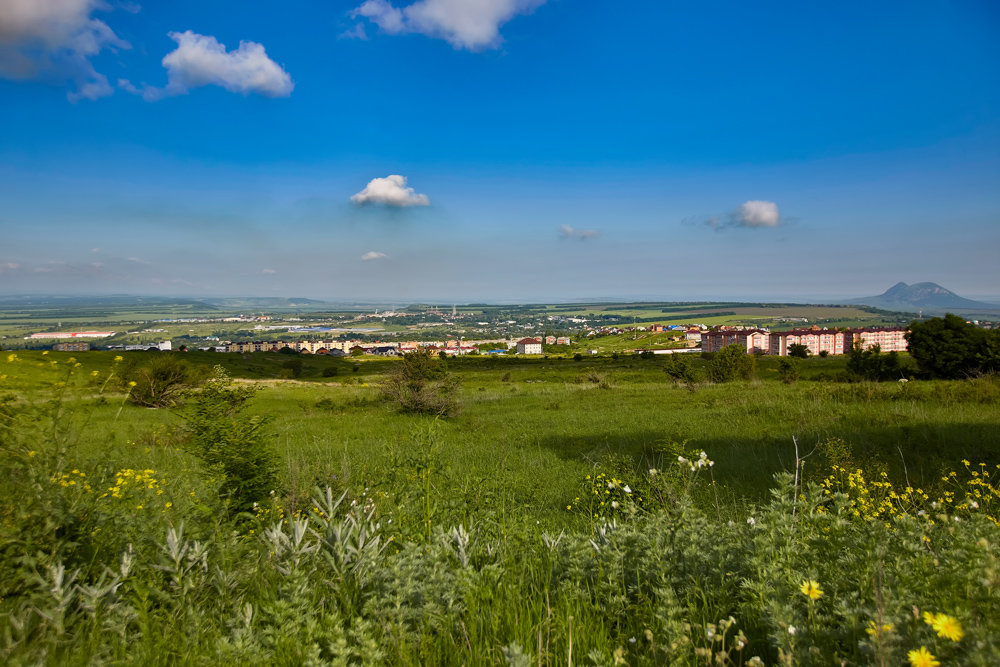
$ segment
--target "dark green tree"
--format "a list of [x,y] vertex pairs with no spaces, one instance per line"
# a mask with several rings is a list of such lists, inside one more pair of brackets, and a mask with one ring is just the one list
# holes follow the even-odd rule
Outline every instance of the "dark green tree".
[[798,358],[805,359],[810,355],[810,351],[807,345],[796,343],[788,346],[788,356]]
[[716,354],[709,364],[708,373],[712,382],[720,383],[735,380],[748,380],[752,378],[755,372],[756,362],[754,356],[747,354],[745,348],[737,343],[726,347]]
[[177,404],[185,392],[197,385],[204,379],[204,375],[188,364],[172,354],[167,353],[140,357],[131,356],[121,370],[119,376],[119,381],[132,403],[146,407],[169,407]]
[[943,318],[933,318],[923,322],[911,322],[906,335],[909,352],[922,372],[932,377],[957,379],[997,371],[1000,367],[1000,331],[982,329],[966,322],[960,317],[949,313]]
[[697,374],[687,354],[675,354],[667,355],[663,368],[665,373],[677,382],[691,384],[697,382],[698,379]]
[[429,350],[418,350],[404,355],[385,376],[380,388],[383,399],[394,404],[403,412],[438,415],[445,417],[454,415],[458,410],[457,393],[459,385],[458,379],[447,371],[446,366]]
[[779,363],[778,371],[780,379],[786,384],[793,384],[799,379],[800,373],[797,363],[792,359],[782,359]]
[[231,515],[253,511],[253,504],[265,500],[278,485],[278,458],[263,439],[263,430],[269,419],[262,416],[247,417],[242,413],[256,393],[257,387],[252,385],[234,385],[221,366],[217,366],[213,377],[199,390],[190,392],[189,399],[179,413],[185,421],[186,442],[185,448],[204,463],[209,472],[220,479],[220,495],[227,502]]
[[856,378],[873,381],[899,380],[906,376],[897,352],[882,353],[879,345],[874,345],[866,348],[856,345],[849,354],[847,366],[847,372]]

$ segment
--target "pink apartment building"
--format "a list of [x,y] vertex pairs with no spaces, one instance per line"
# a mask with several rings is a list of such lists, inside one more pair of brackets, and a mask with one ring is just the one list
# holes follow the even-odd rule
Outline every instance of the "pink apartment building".
[[761,329],[743,330],[727,329],[705,332],[701,334],[702,350],[708,352],[717,352],[730,345],[737,344],[746,349],[748,353],[760,352],[777,356],[787,356],[790,347],[795,344],[805,345],[812,355],[818,355],[822,352],[829,354],[846,354],[856,345],[868,348],[878,344],[882,352],[907,351],[904,328],[877,328],[871,327],[843,331],[815,328],[776,332],[771,332]]

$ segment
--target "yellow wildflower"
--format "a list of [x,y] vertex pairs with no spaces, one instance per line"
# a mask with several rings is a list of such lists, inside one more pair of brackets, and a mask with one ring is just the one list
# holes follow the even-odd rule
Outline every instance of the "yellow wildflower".
[[130,381],[129,380],[128,385],[130,388],[134,388],[135,387],[137,383],[134,381]]
[[960,641],[963,637],[964,633],[958,620],[944,613],[938,613],[924,612],[922,616],[924,621],[933,628],[939,637],[948,639],[954,642]]
[[907,653],[907,657],[911,667],[939,667],[940,663],[925,647],[921,646],[918,650],[912,650]]
[[123,357],[119,355],[116,355],[113,360],[115,363],[123,361]]
[[818,581],[813,580],[803,580],[799,588],[801,593],[812,600],[818,600],[824,593],[819,587]]
[[870,621],[866,630],[867,634],[872,637],[879,636],[892,632],[895,629],[893,623],[884,623],[878,626],[874,621]]

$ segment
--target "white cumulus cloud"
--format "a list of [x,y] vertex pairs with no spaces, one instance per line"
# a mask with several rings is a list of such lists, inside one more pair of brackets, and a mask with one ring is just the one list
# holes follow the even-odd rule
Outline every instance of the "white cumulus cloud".
[[406,186],[407,178],[400,175],[390,175],[384,178],[376,178],[371,180],[363,190],[351,196],[350,201],[358,205],[363,205],[376,203],[395,207],[418,206],[427,206],[430,202],[426,195],[416,193],[413,188]]
[[529,13],[547,0],[419,0],[399,9],[387,0],[367,0],[351,12],[352,17],[360,16],[368,19],[389,34],[416,33],[445,40],[457,48],[476,50],[497,46],[502,40],[499,33],[499,27],[519,14]]
[[595,238],[599,236],[599,232],[597,230],[587,229],[577,229],[567,224],[560,225],[559,232],[562,239],[572,239],[585,240]]
[[261,272],[264,275],[273,275],[277,273],[277,271],[273,269],[268,268],[264,268]]
[[369,251],[361,256],[361,261],[368,261],[381,259],[386,257],[385,253],[374,251]]
[[[185,94],[191,89],[208,85],[216,85],[230,91],[246,95],[254,93],[270,97],[286,97],[291,94],[294,85],[289,74],[280,66],[269,58],[263,45],[249,41],[241,41],[237,49],[229,51],[212,36],[198,34],[189,30],[182,33],[174,32],[167,33],[178,45],[176,49],[165,56],[161,62],[168,72],[168,83],[164,88],[146,87],[141,91],[144,98],[151,101],[167,96]],[[140,92],[130,82],[123,80],[118,84],[131,92]]]
[[736,210],[724,215],[715,216],[705,219],[686,219],[684,224],[703,224],[717,231],[736,227],[749,228],[773,228],[781,226],[783,222],[779,210],[778,205],[774,202],[762,200],[749,200],[744,203]]
[[106,48],[129,49],[130,45],[119,38],[107,24],[91,16],[94,11],[109,8],[102,0],[0,0],[0,77],[21,80],[43,77],[52,80],[71,81],[76,88],[67,94],[71,102],[84,98],[92,100],[112,94],[113,90],[106,77],[95,70],[89,59]]
[[744,203],[740,208],[738,216],[738,220],[742,226],[751,227],[777,227],[780,223],[780,217],[777,204],[769,201],[755,200],[751,200]]

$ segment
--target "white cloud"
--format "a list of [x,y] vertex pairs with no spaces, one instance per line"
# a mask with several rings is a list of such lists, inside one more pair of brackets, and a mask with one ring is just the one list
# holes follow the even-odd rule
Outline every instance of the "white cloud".
[[497,46],[502,40],[499,34],[499,27],[517,15],[529,13],[547,0],[419,0],[403,8],[398,8],[386,0],[367,0],[351,12],[352,17],[360,16],[368,19],[389,34],[416,33],[445,40],[457,48],[476,50]]
[[3,263],[0,263],[0,274],[13,271],[17,271],[22,266],[18,263],[12,262],[7,262]]
[[[255,42],[241,41],[237,49],[227,52],[225,47],[212,36],[200,35],[189,30],[182,33],[172,32],[168,34],[179,46],[165,56],[162,62],[168,73],[168,83],[164,88],[146,87],[141,91],[144,99],[151,101],[174,95],[186,94],[191,89],[208,85],[216,85],[230,91],[245,94],[255,93],[270,97],[286,97],[291,94],[294,85],[288,73],[280,66],[268,57],[263,45]],[[119,80],[119,86],[131,92],[140,92],[137,88],[126,80]]]
[[781,226],[783,221],[780,215],[778,206],[775,202],[760,200],[750,200],[742,204],[739,209],[724,215],[715,216],[705,219],[688,219],[683,222],[687,224],[703,224],[717,231],[735,227],[752,228],[773,228]]
[[380,259],[385,258],[387,254],[380,252],[375,251],[371,251],[362,255],[361,258],[362,261],[368,261]]
[[277,273],[277,271],[273,269],[267,268],[263,269],[262,269],[261,273],[265,275],[273,275]]
[[375,203],[398,207],[413,206],[426,206],[430,203],[427,195],[415,193],[414,189],[406,186],[407,178],[400,175],[390,175],[384,178],[373,178],[362,191],[350,197],[351,202],[360,205]]
[[742,226],[751,227],[777,227],[780,223],[780,217],[777,204],[773,202],[757,200],[752,200],[744,203],[740,208],[738,216],[738,220]]
[[596,230],[589,229],[585,230],[576,229],[567,224],[560,225],[559,232],[562,239],[577,239],[581,241],[598,237],[600,233]]
[[105,76],[97,72],[88,59],[106,48],[129,49],[130,45],[119,38],[106,23],[91,16],[94,11],[108,8],[102,0],[0,0],[0,77],[21,80],[43,77],[53,80],[72,81],[76,89],[68,93],[69,100],[74,101],[84,98],[92,100],[112,94],[113,90]]

